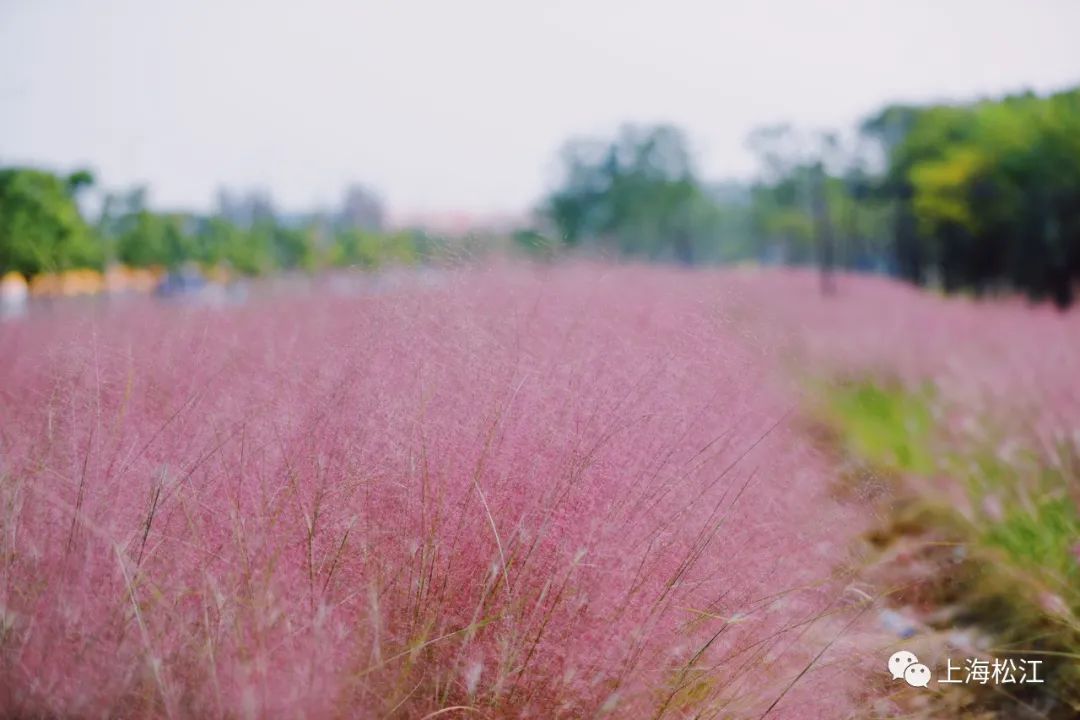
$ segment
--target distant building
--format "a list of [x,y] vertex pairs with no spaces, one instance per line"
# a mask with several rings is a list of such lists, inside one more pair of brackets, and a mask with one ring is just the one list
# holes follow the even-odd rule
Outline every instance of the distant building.
[[342,207],[336,219],[339,227],[377,232],[383,230],[385,218],[385,213],[381,199],[373,192],[364,186],[356,184],[349,187],[345,194]]

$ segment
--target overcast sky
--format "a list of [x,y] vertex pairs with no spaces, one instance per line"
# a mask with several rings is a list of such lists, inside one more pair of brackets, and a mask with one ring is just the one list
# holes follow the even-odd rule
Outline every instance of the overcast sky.
[[336,203],[345,184],[357,180],[377,187],[397,214],[457,210],[480,214],[523,211],[554,179],[554,155],[563,141],[573,135],[609,132],[623,121],[672,121],[688,131],[708,177],[747,176],[754,168],[744,140],[752,127],[784,120],[807,126],[847,127],[886,101],[973,97],[1030,87],[1047,91],[1080,82],[1080,3],[1073,0],[838,0],[823,3],[806,0],[652,0],[296,0],[292,2],[212,0],[0,0],[0,163],[29,162],[61,169],[90,165],[108,187],[148,183],[152,205],[173,208],[208,208],[218,187],[265,187],[287,209]]

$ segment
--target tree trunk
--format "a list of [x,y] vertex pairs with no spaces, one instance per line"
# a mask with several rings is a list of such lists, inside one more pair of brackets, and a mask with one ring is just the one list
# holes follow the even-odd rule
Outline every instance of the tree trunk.
[[829,295],[834,292],[835,241],[829,216],[826,192],[826,179],[823,166],[819,161],[815,167],[813,186],[812,205],[818,253],[818,259],[821,275],[821,289],[823,294]]

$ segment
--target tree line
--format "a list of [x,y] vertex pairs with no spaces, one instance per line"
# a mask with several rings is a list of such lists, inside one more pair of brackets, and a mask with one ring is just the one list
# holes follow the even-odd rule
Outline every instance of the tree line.
[[[611,251],[635,257],[691,264],[748,261],[771,264],[815,264],[821,267],[826,291],[833,268],[887,273],[918,283],[977,294],[1015,290],[1065,306],[1072,303],[1080,276],[1080,92],[1079,88],[1044,96],[1026,93],[959,104],[890,105],[864,120],[853,134],[805,130],[783,125],[758,129],[747,140],[761,167],[756,182],[709,182],[700,175],[686,136],[674,126],[625,126],[612,138],[574,139],[561,151],[562,181],[539,205],[536,226],[515,233],[519,247],[546,254],[561,248]],[[265,194],[219,195],[217,213],[204,214],[157,212],[148,208],[144,190],[103,194],[97,213],[84,212],[86,195],[96,189],[94,176],[84,170],[66,176],[31,167],[0,168],[0,275],[13,270],[28,276],[77,268],[103,268],[117,262],[134,267],[176,268],[186,263],[226,267],[246,276],[286,270],[413,261],[429,253],[433,241],[421,232],[387,232],[378,196],[362,187],[351,188],[336,211],[295,215],[278,212]]]
[[430,240],[420,232],[390,232],[384,229],[382,205],[374,194],[360,187],[349,188],[339,211],[288,216],[275,210],[268,196],[258,192],[239,196],[221,192],[216,213],[206,214],[154,211],[148,208],[144,189],[104,194],[98,213],[83,212],[85,194],[95,186],[93,174],[83,170],[65,176],[38,168],[0,167],[0,276],[13,270],[27,277],[79,268],[103,269],[114,262],[136,268],[155,267],[170,270],[192,263],[205,267],[225,267],[237,274],[253,276],[284,270],[307,270],[329,266],[376,266],[387,262],[412,263],[425,251]]
[[[560,246],[602,248],[633,256],[693,263],[741,260],[821,266],[825,280],[833,268],[886,272],[919,284],[931,283],[949,291],[991,292],[1014,289],[1065,306],[1072,302],[1080,275],[1080,88],[1043,96],[1027,93],[957,104],[891,105],[868,118],[848,137],[829,131],[807,131],[783,125],[758,129],[747,141],[760,162],[760,179],[751,183],[709,183],[700,177],[684,134],[673,126],[625,127],[612,139],[577,139],[567,144],[562,153],[562,180],[538,208],[550,242]],[[534,234],[521,237],[530,248],[544,246]]]

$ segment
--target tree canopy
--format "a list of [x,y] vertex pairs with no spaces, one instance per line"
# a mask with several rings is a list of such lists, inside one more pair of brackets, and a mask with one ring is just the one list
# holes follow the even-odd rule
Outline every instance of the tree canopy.
[[1080,277],[1080,88],[1045,96],[1026,93],[968,103],[888,106],[864,121],[854,136],[780,125],[761,128],[747,142],[759,161],[762,174],[739,192],[703,181],[694,167],[685,137],[673,126],[625,126],[611,139],[576,139],[563,148],[561,182],[539,208],[558,241],[572,247],[590,245],[654,259],[677,259],[685,262],[745,259],[891,272],[914,283],[935,283],[947,291],[968,290],[978,294],[1009,288],[1065,306],[1071,303]]
[[38,273],[76,267],[100,267],[103,261],[102,248],[81,216],[75,197],[78,191],[93,181],[88,172],[79,172],[65,178],[48,172],[31,169],[8,168],[0,170],[0,274],[12,270],[31,276]]
[[543,211],[554,224],[563,241],[572,246],[592,241],[631,254],[652,257],[671,255],[684,262],[693,262],[694,245],[702,226],[702,215],[709,207],[697,178],[683,133],[671,126],[646,127],[627,125],[609,142],[594,139],[574,140],[565,146],[562,153],[563,185],[546,200]]
[[1080,89],[1041,98],[1030,93],[965,105],[939,105],[922,108],[890,107],[864,124],[864,131],[881,139],[888,152],[888,169],[882,181],[883,195],[897,203],[899,213],[909,214],[914,222],[902,230],[896,244],[903,257],[901,272],[909,279],[920,283],[933,271],[947,290],[969,287],[980,292],[1000,283],[1016,287],[1036,298],[1049,297],[1060,305],[1070,304],[1080,273]]

